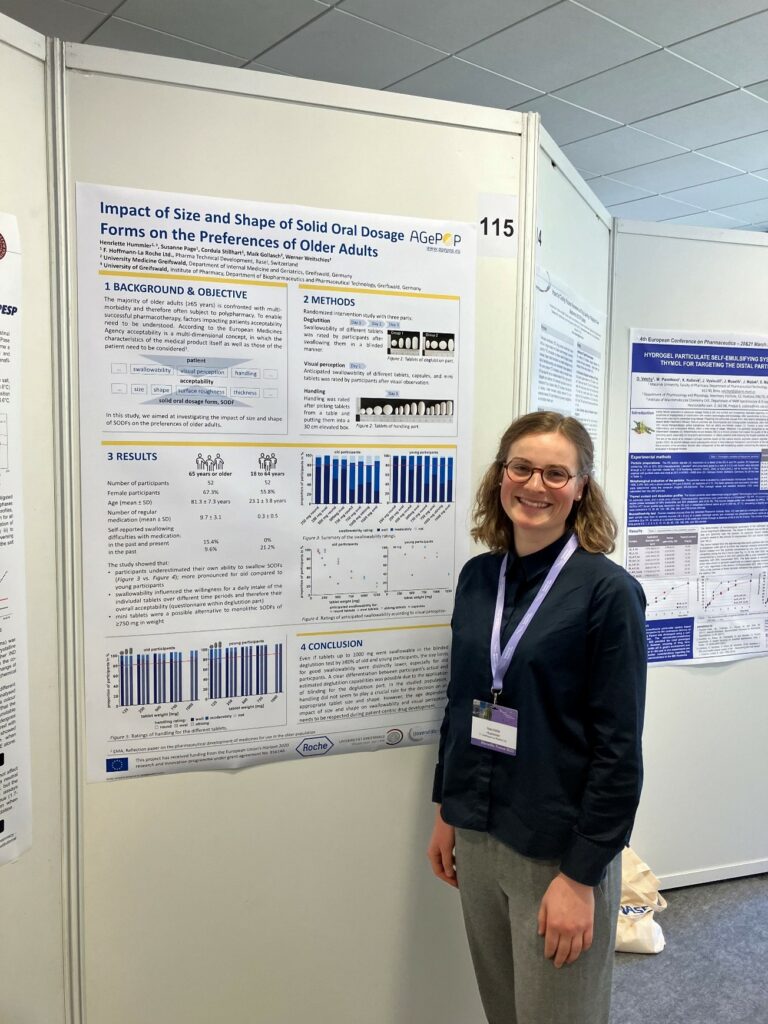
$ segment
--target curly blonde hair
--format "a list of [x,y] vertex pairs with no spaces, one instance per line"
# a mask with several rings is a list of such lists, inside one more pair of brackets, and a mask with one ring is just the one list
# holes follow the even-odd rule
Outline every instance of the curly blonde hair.
[[592,477],[594,453],[593,443],[586,429],[577,419],[554,412],[542,411],[527,414],[517,419],[506,429],[500,440],[496,457],[485,473],[477,490],[473,512],[473,526],[471,533],[474,540],[485,545],[494,551],[513,550],[513,527],[501,504],[499,486],[510,445],[528,434],[560,433],[574,445],[578,456],[579,474],[585,480],[581,499],[575,501],[566,525],[573,529],[581,547],[590,552],[613,552],[618,528],[602,490]]

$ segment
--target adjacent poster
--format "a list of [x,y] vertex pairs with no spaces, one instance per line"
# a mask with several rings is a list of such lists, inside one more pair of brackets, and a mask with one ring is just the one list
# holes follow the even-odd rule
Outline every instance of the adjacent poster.
[[631,330],[631,392],[629,432],[627,569],[640,579],[647,595],[649,661],[655,662],[683,662],[703,664],[768,654],[768,337],[657,331]]
[[31,844],[31,784],[26,624],[26,602],[22,486],[21,414],[22,294],[22,256],[17,220],[11,215],[0,212],[0,865],[16,860]]
[[86,691],[89,776],[93,780],[194,769],[229,768],[274,759],[318,756],[435,740],[444,704],[452,597],[459,567],[466,557],[475,246],[474,228],[462,224],[81,184],[78,189],[79,340]]
[[555,411],[581,420],[595,443],[595,466],[599,472],[602,456],[599,445],[602,430],[606,315],[588,304],[578,295],[542,268],[536,268],[536,300],[532,364],[531,409]]

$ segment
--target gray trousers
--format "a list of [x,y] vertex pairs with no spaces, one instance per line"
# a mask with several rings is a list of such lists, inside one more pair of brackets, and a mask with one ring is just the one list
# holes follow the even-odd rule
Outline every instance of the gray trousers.
[[621,885],[621,856],[614,858],[602,883],[595,888],[594,944],[573,963],[558,969],[544,957],[544,938],[537,935],[537,916],[542,896],[559,869],[558,862],[534,860],[524,857],[485,832],[456,829],[456,866],[465,924],[480,994],[489,1024],[608,1024],[614,949]]

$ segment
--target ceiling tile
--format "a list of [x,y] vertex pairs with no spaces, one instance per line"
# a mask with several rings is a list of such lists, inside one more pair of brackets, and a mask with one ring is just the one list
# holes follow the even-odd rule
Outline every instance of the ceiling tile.
[[239,66],[242,62],[241,58],[212,49],[169,34],[155,31],[112,16],[87,40],[91,44],[115,48],[231,66]]
[[757,232],[768,232],[768,222],[764,222],[766,223],[752,224],[744,229]]
[[538,95],[534,90],[454,57],[451,57],[416,73],[390,87],[392,91],[493,107],[508,108],[526,99]]
[[733,87],[726,82],[665,51],[657,51],[558,91],[560,97],[625,123],[634,121],[728,91]]
[[765,0],[663,0],[581,0],[582,5],[606,16],[662,45],[670,44],[765,9]]
[[697,212],[691,207],[662,196],[654,196],[610,206],[608,211],[615,217],[634,219],[656,220],[669,219],[676,216],[683,216],[687,213]]
[[724,208],[719,211],[723,215],[741,219],[746,223],[751,224],[756,224],[768,219],[768,199],[740,204]]
[[727,142],[704,148],[699,151],[703,154],[745,171],[756,171],[768,166],[768,130]]
[[105,14],[109,14],[115,11],[124,0],[76,0],[80,6],[99,11]]
[[0,12],[43,34],[56,37],[71,42],[83,42],[104,19],[104,14],[65,0],[37,0],[33,3],[28,0],[1,0],[0,5]]
[[768,99],[768,81],[763,81],[749,85],[748,92],[764,99]]
[[315,0],[291,0],[290,4],[277,0],[218,0],[215,4],[204,0],[125,0],[119,11],[119,18],[246,58],[253,58],[328,9],[326,5]]
[[480,65],[509,76],[543,91],[551,91],[600,72],[651,51],[655,46],[576,5],[566,1],[550,8],[462,52],[462,56]]
[[473,0],[470,8],[465,0],[386,0],[342,0],[338,9],[356,14],[384,27],[392,29],[412,38],[447,52],[452,53],[501,30],[551,5],[556,0]]
[[616,204],[644,197],[648,194],[641,189],[630,186],[611,178],[601,177],[590,180],[589,187],[605,205]]
[[713,182],[675,191],[670,197],[712,210],[762,199],[768,199],[768,180],[746,175],[740,175],[726,180]]
[[629,127],[624,127],[564,146],[563,151],[578,169],[605,175],[639,165],[672,156],[681,152],[682,148]]
[[541,97],[518,105],[518,110],[538,112],[541,116],[543,126],[560,146],[575,141],[593,136],[620,126],[617,122],[550,96],[539,96]]
[[654,193],[660,193],[730,177],[739,174],[736,170],[694,153],[684,153],[676,156],[622,171],[616,175],[622,182],[647,189]]
[[768,49],[768,12],[763,12],[695,37],[673,47],[674,51],[741,86],[764,79],[766,72],[766,53]]
[[327,14],[308,25],[261,56],[260,62],[297,76],[377,89],[381,89],[436,62],[445,55],[441,52],[351,15],[331,9]]
[[734,91],[638,122],[636,127],[691,149],[696,149],[768,129],[768,103],[743,91]]
[[707,211],[700,212],[681,217],[668,218],[665,223],[705,227],[725,228],[738,229],[745,223],[740,220],[724,216],[718,213]]

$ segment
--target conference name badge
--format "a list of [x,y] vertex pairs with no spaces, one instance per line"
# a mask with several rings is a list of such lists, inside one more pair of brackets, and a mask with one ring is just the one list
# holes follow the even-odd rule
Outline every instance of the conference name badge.
[[516,755],[517,727],[518,714],[517,710],[474,699],[473,704],[471,734],[471,744],[509,755]]

